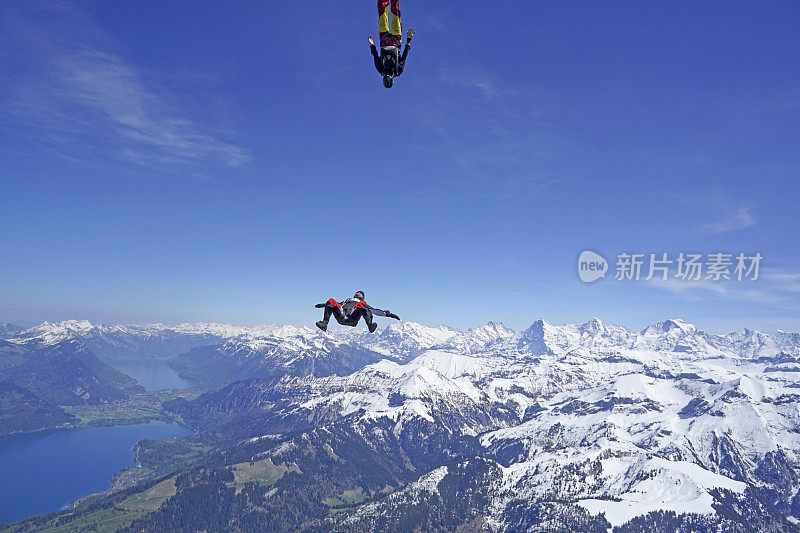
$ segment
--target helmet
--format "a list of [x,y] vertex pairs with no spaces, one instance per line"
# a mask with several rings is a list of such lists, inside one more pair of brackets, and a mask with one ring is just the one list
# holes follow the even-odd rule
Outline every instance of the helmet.
[[365,296],[363,291],[357,291],[354,296],[354,298],[359,298],[357,299],[364,300],[365,298]]
[[392,87],[393,85],[393,76],[387,75],[386,74],[383,78],[383,83],[384,87],[388,89]]

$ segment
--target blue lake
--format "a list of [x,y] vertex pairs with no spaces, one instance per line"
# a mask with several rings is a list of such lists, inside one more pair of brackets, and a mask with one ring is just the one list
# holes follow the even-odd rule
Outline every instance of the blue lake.
[[111,478],[117,471],[135,465],[133,445],[142,439],[162,439],[191,434],[190,430],[176,424],[159,423],[141,425],[45,431],[35,433],[0,437],[0,524],[17,521],[35,515],[57,511],[80,497],[107,489]]
[[149,391],[165,389],[182,389],[192,387],[193,383],[180,377],[173,369],[169,367],[168,362],[163,360],[121,360],[117,361],[107,361],[107,364],[124,373],[134,378],[139,384]]

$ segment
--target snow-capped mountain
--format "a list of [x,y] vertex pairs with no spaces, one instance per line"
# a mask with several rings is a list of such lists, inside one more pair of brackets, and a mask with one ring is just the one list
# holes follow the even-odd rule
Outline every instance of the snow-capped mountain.
[[281,350],[290,351],[295,348],[301,351],[334,343],[355,343],[360,347],[393,359],[406,360],[460,333],[457,329],[445,326],[431,327],[409,322],[395,323],[373,335],[361,329],[339,328],[326,335],[315,329],[285,325],[266,325],[247,327],[213,323],[187,323],[176,325],[153,324],[143,325],[116,325],[94,324],[86,320],[70,320],[54,323],[46,322],[24,330],[10,327],[0,330],[0,338],[16,343],[27,343],[47,346],[71,339],[78,339],[84,342],[102,359],[118,359],[148,357],[171,358],[187,352],[193,348],[224,344],[228,341],[236,341],[222,350],[230,354],[246,354],[250,358],[255,353],[275,353],[264,347],[277,343],[282,344]]
[[[63,341],[68,340],[86,335],[95,327],[88,320],[70,320],[56,323],[45,322],[25,330],[15,332],[7,337],[13,341],[26,342],[35,342],[45,345],[53,345]],[[124,328],[124,326],[116,326],[115,328]],[[102,328],[109,328],[106,326],[99,326]]]
[[491,323],[463,332],[447,326],[430,327],[410,322],[394,323],[372,335],[359,328],[338,328],[324,334],[315,329],[285,325],[266,325],[249,327],[212,323],[125,325],[94,324],[85,320],[72,320],[55,323],[46,322],[24,330],[6,325],[0,331],[0,338],[19,343],[32,342],[49,346],[75,337],[82,340],[102,356],[117,355],[127,357],[142,355],[177,356],[182,348],[220,344],[230,339],[240,339],[245,342],[271,338],[325,337],[355,343],[394,360],[407,360],[429,349],[442,348],[460,353],[481,353],[493,347],[507,352],[515,349],[534,354],[558,353],[563,354],[579,348],[612,349],[618,347],[678,351],[715,356],[734,353],[743,358],[754,358],[773,355],[781,351],[791,352],[800,349],[800,334],[780,331],[770,334],[744,330],[721,335],[708,334],[678,319],[653,324],[637,334],[620,326],[608,325],[595,318],[584,324],[555,326],[542,319],[536,321],[525,331],[517,332],[497,323]]
[[407,360],[435,346],[442,344],[460,333],[457,329],[446,326],[430,327],[411,322],[397,322],[390,325],[374,335],[370,335],[358,330],[357,338],[364,346],[389,358],[399,360]]
[[746,329],[729,333],[717,339],[717,345],[722,349],[729,347],[744,357],[770,357],[778,352],[785,351],[789,353],[796,352],[800,346],[800,334],[778,331],[772,334],[766,334]]
[[48,322],[20,331],[13,331],[1,336],[11,342],[44,346],[51,346],[67,340],[76,339],[82,341],[99,357],[104,360],[146,358],[167,358],[176,356],[194,347],[220,343],[226,339],[239,336],[270,332],[272,327],[279,330],[279,326],[253,328],[216,324],[182,324],[175,326],[168,326],[161,324],[139,325],[114,325],[94,324],[85,320],[71,320],[55,323]]
[[[367,529],[376,527],[375,516],[395,517],[400,501],[411,506],[435,494],[442,506],[480,515],[482,525],[489,530],[513,531],[546,507],[602,530],[641,520],[685,520],[717,525],[745,519],[781,530],[792,530],[800,516],[800,345],[795,334],[742,332],[715,337],[679,320],[668,320],[635,333],[594,319],[582,325],[554,326],[541,319],[521,333],[494,323],[462,333],[438,328],[436,335],[412,325],[369,340],[393,358],[372,363],[348,375],[298,375],[239,382],[177,408],[187,422],[200,425],[225,413],[225,429],[242,438],[319,426],[345,424],[379,448],[393,434],[410,456],[436,444],[439,450],[475,438],[467,463],[441,465],[392,497],[339,513],[331,520],[345,530],[354,524]],[[459,496],[441,483],[453,483],[453,475],[474,468],[480,462],[480,479],[471,481],[475,505],[461,507],[448,500]],[[409,333],[421,352],[407,361],[409,340],[401,334]],[[333,343],[336,336],[312,333]],[[463,524],[476,516],[460,516]]]
[[171,361],[171,366],[181,374],[207,388],[221,387],[234,381],[258,377],[262,378],[285,374],[305,376],[347,375],[386,356],[367,347],[367,343],[358,342],[353,335],[331,335],[312,330],[306,327],[278,326],[260,328],[215,345],[196,347]]
[[516,333],[500,324],[491,324],[464,332],[445,326],[431,327],[411,322],[399,322],[373,334],[361,329],[342,328],[325,333],[305,327],[271,326],[250,330],[219,345],[198,347],[173,360],[171,364],[183,375],[207,387],[218,387],[239,379],[272,377],[284,373],[297,376],[347,375],[366,365],[385,359],[403,363],[434,348],[443,347],[460,352],[481,351],[503,339],[511,339]]
[[471,329],[465,332],[459,332],[438,345],[437,348],[448,351],[465,354],[480,353],[491,351],[493,347],[498,347],[503,346],[504,341],[508,341],[516,336],[517,332],[506,327],[500,323],[490,322],[485,325]]

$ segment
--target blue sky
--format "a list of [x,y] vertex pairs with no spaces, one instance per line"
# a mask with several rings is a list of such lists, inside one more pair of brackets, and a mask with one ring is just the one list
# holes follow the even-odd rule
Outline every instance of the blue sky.
[[[313,303],[363,290],[372,306],[390,308],[407,320],[468,328],[492,320],[522,329],[541,316],[555,323],[585,321],[592,316],[637,329],[668,317],[681,317],[711,332],[741,328],[800,330],[800,183],[800,56],[800,4],[793,2],[616,3],[503,1],[458,3],[401,1],[404,23],[418,30],[405,73],[388,92],[373,68],[366,37],[377,29],[374,3],[272,2],[213,3],[103,2],[4,3],[0,8],[0,225],[0,321],[82,318],[103,322],[313,323],[317,316]],[[708,254],[720,251],[764,255],[759,281],[678,283],[613,281],[614,259],[619,252]],[[597,250],[612,263],[610,277],[587,286],[578,280],[576,261],[582,249]]]

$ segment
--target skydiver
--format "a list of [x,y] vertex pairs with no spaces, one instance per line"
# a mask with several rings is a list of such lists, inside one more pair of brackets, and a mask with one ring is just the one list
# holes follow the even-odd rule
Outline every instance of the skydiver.
[[[399,0],[378,0],[377,4],[378,10],[378,21],[381,51],[379,56],[372,35],[368,37],[376,69],[383,77],[383,86],[388,89],[392,87],[394,78],[401,75],[404,70],[406,58],[410,49],[410,44],[414,35],[414,28],[409,28],[406,35],[406,44],[401,56],[400,47],[402,43],[402,35],[401,14],[399,6]],[[392,15],[391,28],[389,24],[389,10],[390,6]]]
[[373,315],[389,317],[399,320],[399,317],[387,310],[382,310],[373,308],[366,303],[363,291],[357,291],[353,297],[341,302],[331,299],[324,303],[316,304],[315,308],[324,308],[324,316],[323,320],[316,322],[316,326],[323,331],[327,330],[329,319],[332,314],[339,324],[345,326],[356,327],[359,321],[362,316],[367,325],[370,333],[374,333],[378,326],[373,320]]

